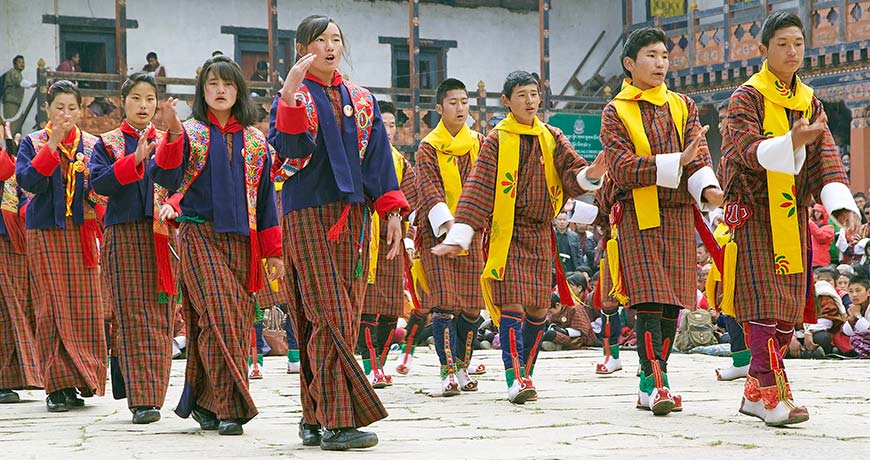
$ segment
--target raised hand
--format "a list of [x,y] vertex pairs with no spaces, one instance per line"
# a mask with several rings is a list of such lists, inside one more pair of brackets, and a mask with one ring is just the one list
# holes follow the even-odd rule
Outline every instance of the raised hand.
[[310,67],[317,55],[309,53],[299,59],[288,72],[287,76],[284,81],[284,84],[281,90],[281,96],[285,103],[291,106],[296,106],[295,93],[299,86],[302,82]]
[[704,137],[709,128],[709,125],[704,125],[689,143],[684,151],[681,155],[680,162],[681,166],[685,166],[694,160],[700,152],[700,142]]
[[824,113],[819,116],[815,122],[811,124],[806,119],[802,118],[796,121],[792,127],[792,141],[794,149],[796,150],[806,145],[816,141],[818,138],[824,131],[827,126],[827,117]]
[[72,128],[72,117],[62,112],[58,112],[51,118],[52,130],[48,143],[49,149],[55,151]]
[[183,129],[182,124],[177,115],[177,107],[178,99],[170,97],[161,108],[161,118],[168,131],[168,141],[171,142],[175,141],[181,134]]
[[150,159],[153,153],[154,149],[154,145],[147,137],[147,132],[140,137],[134,156],[135,155],[136,164],[139,165],[144,161]]

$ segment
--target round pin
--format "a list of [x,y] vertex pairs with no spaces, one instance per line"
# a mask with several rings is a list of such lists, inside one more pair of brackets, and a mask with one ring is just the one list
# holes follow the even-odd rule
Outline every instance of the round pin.
[[348,117],[351,117],[353,114],[353,108],[349,105],[345,105],[343,108],[344,115]]
[[76,155],[76,159],[77,161],[81,161],[85,158],[84,157],[83,153],[79,152]]

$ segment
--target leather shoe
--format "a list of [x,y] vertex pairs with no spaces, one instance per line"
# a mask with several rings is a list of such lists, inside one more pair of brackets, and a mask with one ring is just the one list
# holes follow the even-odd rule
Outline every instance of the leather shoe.
[[155,422],[160,420],[161,416],[160,411],[155,407],[150,406],[146,407],[135,407],[132,419],[132,424],[147,424]]
[[77,393],[75,389],[72,388],[68,389],[62,390],[66,398],[66,405],[70,407],[82,407],[85,405],[85,401],[83,399],[79,398]]
[[242,425],[238,419],[231,419],[229,420],[221,420],[219,424],[218,433],[220,435],[242,435],[244,431]]
[[303,446],[319,446],[321,443],[321,426],[318,424],[305,424],[304,419],[300,419],[298,433],[302,441]]
[[16,392],[9,389],[0,389],[0,403],[15,403],[20,401],[20,397]]
[[330,450],[341,451],[351,449],[359,449],[373,447],[378,444],[378,438],[375,433],[359,431],[355,428],[340,428],[332,430],[324,430],[321,440],[320,446],[322,450]]
[[61,391],[57,391],[50,394],[46,397],[46,402],[47,408],[49,412],[65,412],[70,411],[66,403],[66,395]]
[[198,406],[195,406],[191,414],[194,420],[198,422],[202,430],[214,431],[219,429],[220,422],[214,413]]

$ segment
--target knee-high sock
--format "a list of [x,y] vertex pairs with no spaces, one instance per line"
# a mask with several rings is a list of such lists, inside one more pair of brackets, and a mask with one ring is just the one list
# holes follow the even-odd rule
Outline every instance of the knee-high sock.
[[287,352],[288,361],[292,363],[296,363],[300,362],[300,355],[299,346],[292,324],[291,314],[287,314],[285,317],[285,321],[284,325],[288,348],[288,354]]
[[[366,330],[368,330],[373,342],[376,340],[376,333],[375,329],[377,324],[377,315],[371,314],[362,314],[361,316],[359,332],[357,339],[357,344],[356,348],[358,353],[362,356],[364,372],[367,374],[371,373],[372,369],[372,357],[367,344],[366,335]],[[374,342],[375,349],[377,346]]]
[[[418,315],[415,310],[410,313],[406,330],[405,339],[406,337],[406,347],[411,346],[409,353],[413,355],[416,345],[422,343],[423,330],[426,325],[427,319],[427,315]],[[409,343],[407,339],[412,339],[414,343]],[[413,337],[411,337],[412,331],[413,333]]]
[[663,345],[666,338],[667,340],[667,349],[662,351],[657,351],[660,355],[662,372],[667,373],[667,361],[670,356],[675,338],[680,309],[680,307],[673,305],[663,305],[661,323],[662,339]]
[[742,367],[748,365],[750,361],[751,353],[747,348],[743,329],[736,319],[730,316],[725,315],[724,320],[725,326],[730,338],[730,347],[732,354],[732,365],[735,367]]
[[472,356],[474,336],[477,332],[477,325],[479,317],[479,312],[476,317],[468,317],[465,313],[461,313],[458,317],[456,323],[457,336],[456,341],[457,346],[455,355],[457,362],[462,368],[467,368]]
[[[622,326],[618,308],[610,310],[602,310],[603,318],[603,322],[600,335],[603,347],[608,347],[610,355],[615,359],[619,359],[619,354],[620,350],[619,343],[619,339],[621,336]],[[607,350],[605,350],[605,357],[607,354]]]
[[450,352],[453,353],[456,347],[456,329],[453,320],[453,316],[450,311],[438,309],[432,309],[432,332],[435,347],[441,366],[447,366],[447,353],[445,347],[444,334],[446,329],[449,333],[450,337]]
[[783,369],[783,376],[785,376],[781,349],[778,345],[777,337],[777,320],[770,319],[768,320],[757,320],[746,323],[745,334],[752,357],[749,370],[749,375],[757,379],[760,387],[768,387],[776,385],[775,369]]
[[[652,368],[650,359],[661,359],[661,354],[663,337],[661,315],[662,317],[662,305],[654,303],[646,303],[636,306],[637,312],[635,326],[638,343],[637,350],[642,371],[644,375],[641,377],[648,377],[652,375]],[[647,356],[647,350],[645,344],[645,335],[648,330],[651,334],[652,340],[652,345],[655,356]]]
[[519,312],[507,311],[502,311],[499,327],[499,337],[501,345],[502,358],[505,368],[506,379],[508,387],[512,386],[515,379],[523,376],[518,374],[517,376],[511,353],[511,346],[510,331],[514,330],[514,338],[516,347],[518,363],[520,367],[519,372],[523,373],[524,369],[523,314]]
[[394,316],[379,315],[376,331],[378,347],[376,349],[376,353],[380,353],[384,355],[380,357],[381,361],[378,366],[382,369],[388,353],[383,353],[384,349],[388,350],[392,343],[387,343],[389,339],[391,341],[397,327],[398,317]]
[[527,369],[527,373],[530,377],[533,371],[538,351],[536,347],[540,347],[540,342],[538,335],[543,333],[546,321],[546,317],[536,317],[526,314],[525,320],[523,324],[523,363]]

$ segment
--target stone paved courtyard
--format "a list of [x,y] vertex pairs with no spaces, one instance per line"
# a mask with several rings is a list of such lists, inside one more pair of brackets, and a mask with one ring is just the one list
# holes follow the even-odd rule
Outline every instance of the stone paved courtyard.
[[481,378],[480,391],[451,398],[433,395],[438,392],[436,355],[423,350],[410,376],[394,376],[395,386],[379,392],[391,415],[371,428],[379,434],[380,445],[371,450],[348,453],[331,453],[301,446],[295,430],[300,415],[298,376],[285,374],[286,359],[266,358],[265,379],[252,382],[252,392],[261,414],[246,426],[244,437],[226,437],[200,430],[194,421],[180,419],[171,412],[181,392],[184,361],[175,361],[163,420],[153,425],[133,426],[125,402],[106,397],[87,399],[87,407],[59,415],[46,412],[43,392],[21,392],[24,403],[0,406],[0,458],[5,459],[158,459],[337,458],[370,459],[559,459],[568,458],[771,459],[788,458],[835,459],[870,458],[870,361],[787,361],[797,400],[810,408],[811,420],[794,428],[773,429],[737,412],[743,383],[715,381],[714,368],[729,364],[729,358],[674,354],[670,364],[673,389],[683,394],[685,411],[660,418],[634,409],[637,357],[634,352],[623,352],[624,370],[609,377],[597,377],[592,373],[598,351],[542,353],[534,377],[540,393],[540,401],[516,407],[508,403],[498,351],[477,352],[475,362],[487,364],[489,372]]

